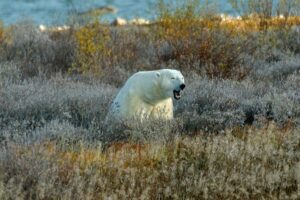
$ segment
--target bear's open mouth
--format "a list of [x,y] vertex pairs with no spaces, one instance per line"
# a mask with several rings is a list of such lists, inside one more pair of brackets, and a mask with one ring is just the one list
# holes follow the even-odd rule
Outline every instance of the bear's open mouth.
[[177,100],[181,98],[181,96],[180,91],[173,90],[174,98]]

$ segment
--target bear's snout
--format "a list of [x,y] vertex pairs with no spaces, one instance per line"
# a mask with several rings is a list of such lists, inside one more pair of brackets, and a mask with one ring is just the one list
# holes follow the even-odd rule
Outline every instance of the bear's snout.
[[181,91],[182,90],[185,88],[185,84],[181,84],[180,87]]

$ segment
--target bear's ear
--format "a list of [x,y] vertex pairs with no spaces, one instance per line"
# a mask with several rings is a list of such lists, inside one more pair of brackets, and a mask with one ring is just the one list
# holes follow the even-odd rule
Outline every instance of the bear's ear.
[[160,77],[161,76],[160,72],[156,72],[156,77]]

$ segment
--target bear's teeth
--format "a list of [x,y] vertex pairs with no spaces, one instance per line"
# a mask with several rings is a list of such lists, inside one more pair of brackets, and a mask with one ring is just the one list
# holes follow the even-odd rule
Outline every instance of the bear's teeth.
[[181,96],[180,91],[173,90],[175,91],[173,91],[174,95],[174,98],[178,100],[178,98],[179,100]]

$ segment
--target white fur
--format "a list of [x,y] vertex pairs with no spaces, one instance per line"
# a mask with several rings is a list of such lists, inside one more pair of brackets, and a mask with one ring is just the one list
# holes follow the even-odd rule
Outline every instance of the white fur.
[[132,118],[142,121],[149,118],[156,119],[164,119],[169,120],[173,118],[173,103],[172,99],[173,95],[173,90],[181,91],[180,85],[184,84],[184,78],[182,74],[178,70],[168,69],[161,69],[163,70],[148,71],[144,71],[138,72],[132,75],[126,82],[124,86],[123,86],[114,100],[112,105],[110,109],[110,114],[115,118],[124,119],[128,119]]

